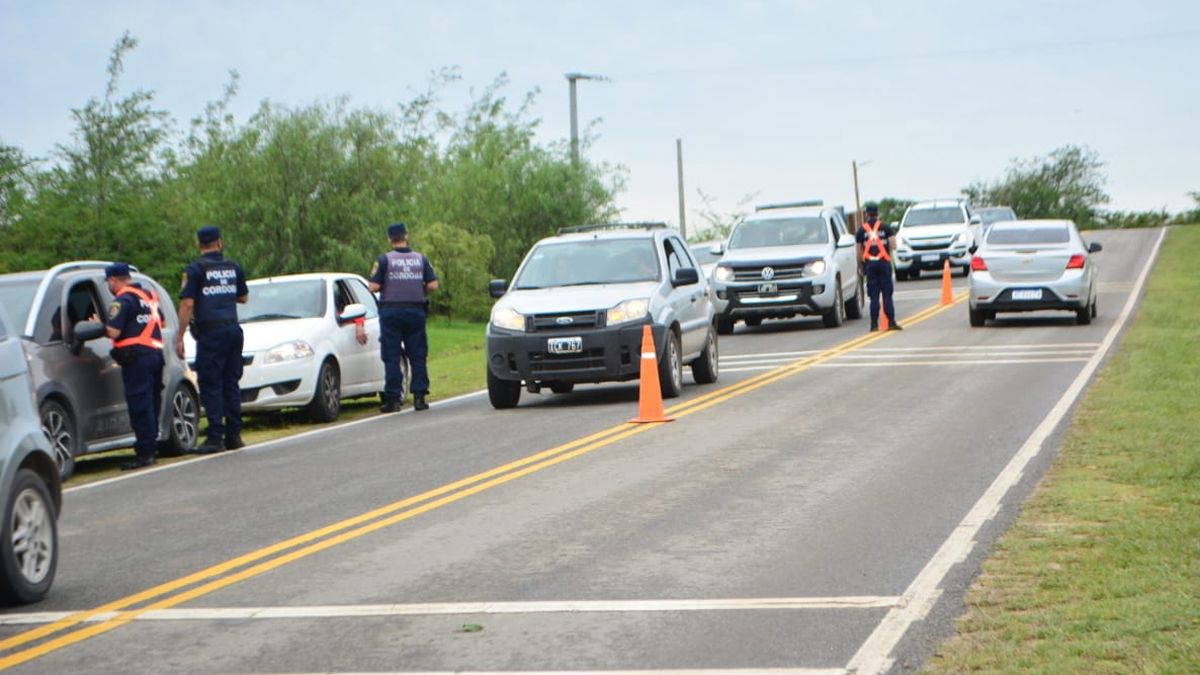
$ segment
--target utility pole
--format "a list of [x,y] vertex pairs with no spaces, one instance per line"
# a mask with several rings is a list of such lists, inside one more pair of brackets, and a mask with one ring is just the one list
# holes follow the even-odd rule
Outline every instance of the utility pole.
[[571,157],[574,162],[579,162],[579,150],[577,108],[577,80],[610,81],[608,77],[600,75],[590,75],[572,72],[564,74],[569,83],[570,127]]
[[681,139],[677,138],[676,144],[677,148],[677,164],[678,186],[679,216],[679,224],[681,236],[686,243],[687,235],[685,209],[685,199],[683,173],[682,146]]
[[[862,213],[859,190],[858,169],[860,165],[856,160],[852,160],[853,174],[855,197],[855,227],[856,229],[862,224]],[[865,166],[871,162],[869,160],[862,163],[861,166]]]

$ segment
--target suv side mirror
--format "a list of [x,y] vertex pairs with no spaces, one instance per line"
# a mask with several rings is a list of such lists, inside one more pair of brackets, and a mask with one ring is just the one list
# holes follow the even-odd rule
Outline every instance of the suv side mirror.
[[1102,245],[1097,242],[1091,242],[1088,246],[1088,253],[1096,253],[1102,251]]
[[693,267],[676,269],[672,278],[672,286],[679,286],[699,283],[699,273],[697,269]]
[[493,298],[499,298],[503,296],[507,290],[508,286],[507,280],[503,279],[494,279],[489,282],[489,295]]
[[837,248],[846,248],[855,246],[856,242],[855,234],[845,233],[840,236],[836,245]]
[[97,339],[105,335],[105,328],[102,323],[91,321],[80,321],[75,324],[73,328],[73,335],[71,343],[71,350],[73,354],[77,354],[81,351],[82,347],[85,342]]
[[969,220],[969,225],[982,225],[982,218],[978,215],[972,215]]
[[724,242],[719,242],[710,246],[709,252],[713,255],[722,256],[725,251],[725,247]]
[[357,320],[366,316],[366,309],[364,305],[358,303],[354,303],[346,306],[337,317],[339,325]]

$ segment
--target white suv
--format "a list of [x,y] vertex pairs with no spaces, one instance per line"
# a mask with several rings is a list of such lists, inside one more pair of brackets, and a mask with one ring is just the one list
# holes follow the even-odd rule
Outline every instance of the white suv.
[[897,279],[918,278],[922,270],[941,271],[947,259],[952,266],[961,269],[965,275],[969,274],[972,254],[980,240],[981,219],[974,211],[970,203],[964,199],[947,199],[918,202],[912,205],[906,210],[898,231],[895,264]]

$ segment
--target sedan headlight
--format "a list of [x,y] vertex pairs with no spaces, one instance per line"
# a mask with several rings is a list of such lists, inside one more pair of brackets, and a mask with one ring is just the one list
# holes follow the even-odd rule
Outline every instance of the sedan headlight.
[[505,308],[495,307],[492,312],[491,321],[494,326],[510,330],[523,332],[525,330],[526,322],[524,315],[510,308]]
[[734,277],[734,273],[732,268],[724,265],[718,265],[715,269],[714,276],[715,280],[725,282],[731,281]]
[[827,263],[823,260],[817,260],[806,264],[803,269],[803,276],[818,276],[824,273],[827,268]]
[[631,299],[623,302],[607,310],[607,325],[614,325],[640,319],[647,315],[649,307],[649,303],[648,299]]
[[276,346],[267,351],[265,358],[265,363],[269,364],[290,361],[307,358],[313,356],[314,351],[311,345],[305,341],[301,340],[297,340],[284,343]]

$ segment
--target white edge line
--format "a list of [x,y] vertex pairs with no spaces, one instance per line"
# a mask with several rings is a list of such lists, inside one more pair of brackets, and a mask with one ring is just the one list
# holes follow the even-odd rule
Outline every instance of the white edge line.
[[[227,451],[211,455],[199,456],[183,461],[179,461],[110,478],[81,485],[65,488],[62,493],[66,494],[107,485],[118,482],[146,476],[159,472],[191,465],[200,461],[206,461],[247,451],[261,451],[271,446],[305,438],[311,436],[336,431],[340,431],[352,426],[390,419],[402,414],[412,414],[413,410],[409,408],[397,413],[373,415],[363,418],[326,426],[296,434],[252,444],[238,450]],[[446,399],[430,402],[431,409],[485,394],[486,388]]]
[[1061,358],[1000,359],[984,360],[939,360],[907,361],[837,361],[814,364],[814,367],[823,368],[860,368],[906,366],[978,365],[1001,365],[1047,363],[1077,363],[1089,361],[1087,357],[1065,357]]
[[859,675],[885,672],[893,665],[889,655],[914,623],[924,618],[941,593],[939,586],[951,568],[966,557],[974,546],[977,533],[998,511],[1004,496],[1022,477],[1026,466],[1042,451],[1043,445],[1080,395],[1131,315],[1159,252],[1167,230],[1163,228],[1140,274],[1118,319],[1106,335],[1101,347],[1083,368],[1067,390],[1014,456],[913,581],[903,595],[908,601],[889,611],[847,665],[847,670]]
[[271,675],[402,675],[448,675],[452,673],[458,675],[552,675],[556,674],[567,675],[710,675],[714,674],[743,675],[843,675],[846,671],[842,669],[808,668],[792,668],[753,668],[731,669],[726,668],[700,669],[625,670],[533,671],[393,671],[373,673],[362,672],[358,673],[342,671],[320,671],[312,673],[288,673]]

